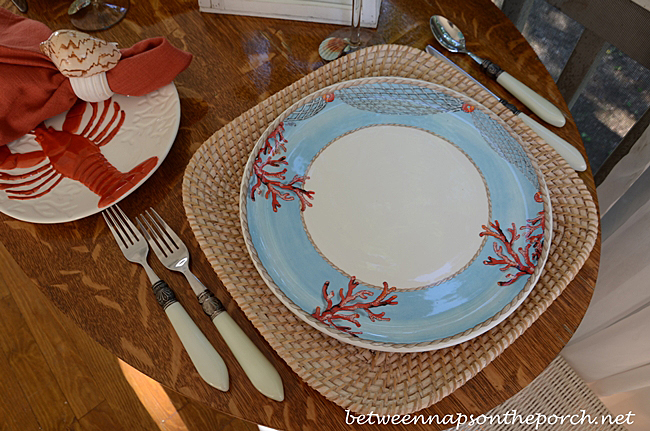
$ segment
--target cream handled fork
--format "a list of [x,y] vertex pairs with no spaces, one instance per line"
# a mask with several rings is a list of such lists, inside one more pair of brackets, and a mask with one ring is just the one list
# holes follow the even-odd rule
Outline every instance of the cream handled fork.
[[[222,304],[196,277],[189,269],[189,253],[184,243],[152,208],[151,213],[148,211],[138,219],[139,226],[159,259],[167,269],[183,273],[206,313],[211,319],[228,346],[255,388],[264,395],[276,401],[282,401],[284,397],[283,385],[279,373],[237,324],[228,314]],[[142,221],[146,224],[148,229],[143,228]]]
[[105,220],[126,259],[143,267],[151,282],[157,300],[164,310],[199,374],[208,384],[222,391],[229,391],[229,378],[227,368],[222,358],[210,343],[175,297],[173,292],[164,281],[159,278],[147,263],[148,245],[138,230],[116,204],[102,213]]

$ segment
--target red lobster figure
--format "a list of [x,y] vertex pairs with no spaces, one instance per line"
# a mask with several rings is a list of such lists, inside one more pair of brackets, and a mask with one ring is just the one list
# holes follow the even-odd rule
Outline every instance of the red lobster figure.
[[126,115],[117,102],[112,102],[114,112],[109,121],[103,125],[111,106],[111,100],[106,100],[101,107],[101,113],[97,103],[90,103],[92,110],[91,116],[82,132],[78,133],[87,106],[86,102],[79,100],[68,112],[61,131],[56,130],[41,123],[32,131],[36,141],[40,144],[42,151],[33,151],[25,153],[12,153],[7,146],[0,146],[0,170],[10,170],[21,168],[36,168],[29,172],[21,174],[0,173],[0,190],[5,190],[9,199],[25,200],[38,198],[48,193],[65,178],[78,181],[100,197],[98,207],[102,208],[110,205],[141,181],[157,165],[158,157],[151,157],[125,173],[119,171],[108,161],[99,148],[110,142],[120,130]]

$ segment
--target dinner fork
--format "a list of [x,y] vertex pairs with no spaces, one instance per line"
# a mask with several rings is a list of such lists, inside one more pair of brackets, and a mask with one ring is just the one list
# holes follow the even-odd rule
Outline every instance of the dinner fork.
[[128,261],[142,265],[152,284],[152,288],[157,300],[164,310],[200,376],[210,385],[222,391],[229,391],[229,378],[227,368],[222,358],[210,343],[175,297],[173,292],[164,281],[160,279],[147,263],[148,245],[135,226],[116,204],[106,210],[102,214],[119,247]]
[[[204,311],[211,319],[226,343],[255,388],[264,395],[276,401],[282,401],[284,397],[283,385],[279,373],[237,324],[228,314],[223,305],[198,279],[189,269],[189,253],[187,247],[177,235],[158,214],[152,207],[151,212],[147,211],[136,219],[138,224],[156,255],[166,268],[183,273],[202,306]],[[146,230],[143,223],[147,226]]]

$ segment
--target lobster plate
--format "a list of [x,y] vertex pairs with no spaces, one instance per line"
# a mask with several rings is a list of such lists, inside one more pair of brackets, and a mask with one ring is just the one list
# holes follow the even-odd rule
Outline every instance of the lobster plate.
[[80,101],[69,110],[38,125],[32,132],[0,148],[0,212],[20,220],[38,223],[60,223],[76,220],[96,213],[128,196],[153,174],[167,155],[175,139],[180,124],[180,102],[176,87],[172,83],[142,97],[115,95],[105,102],[91,103]]

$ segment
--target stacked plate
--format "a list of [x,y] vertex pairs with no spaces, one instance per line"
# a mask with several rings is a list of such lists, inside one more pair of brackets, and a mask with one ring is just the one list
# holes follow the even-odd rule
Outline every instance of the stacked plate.
[[312,94],[293,105],[271,123],[253,149],[245,169],[240,193],[240,218],[249,253],[266,284],[293,313],[318,330],[344,342],[375,350],[407,352],[432,350],[457,344],[484,333],[510,315],[532,290],[547,259],[551,233],[549,197],[541,173],[515,133],[501,120],[476,101],[446,88],[428,82],[402,78],[380,77],[341,82]]

